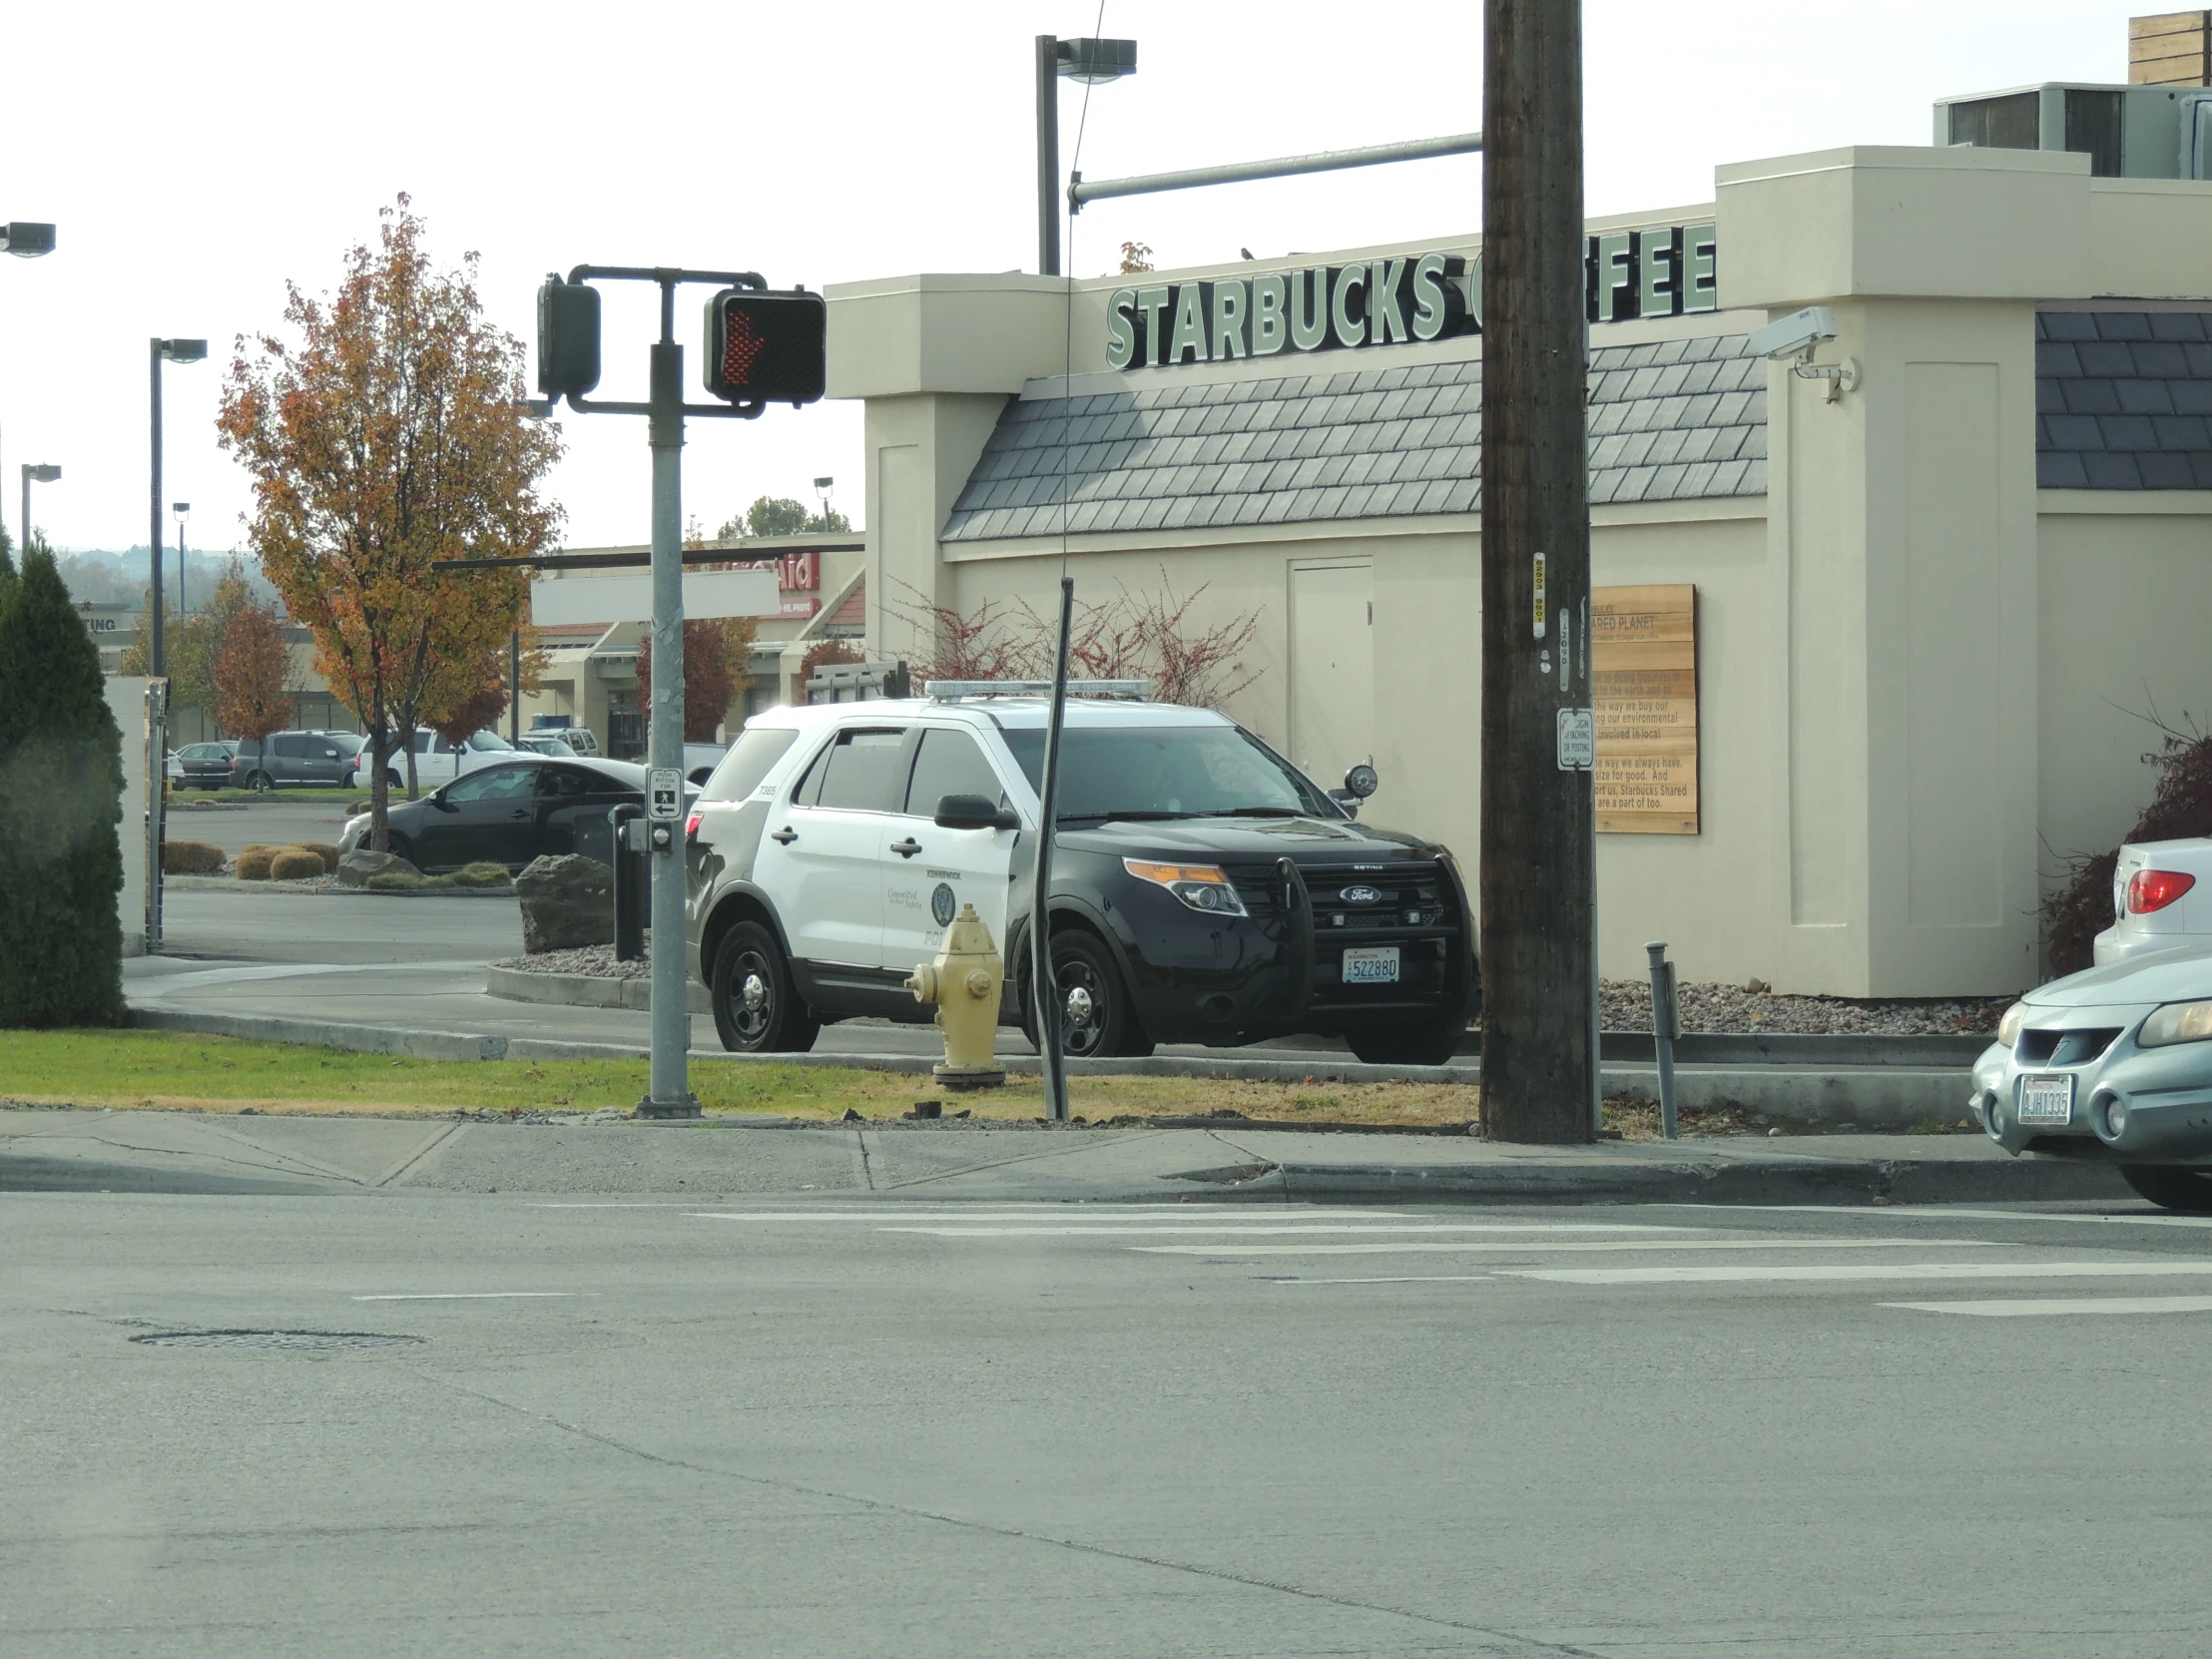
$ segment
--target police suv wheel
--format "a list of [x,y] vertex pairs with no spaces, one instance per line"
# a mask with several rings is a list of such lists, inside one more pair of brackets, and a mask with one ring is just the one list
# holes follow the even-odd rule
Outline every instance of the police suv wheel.
[[803,1052],[812,1048],[821,1024],[800,996],[778,940],[769,928],[758,922],[744,922],[730,930],[717,949],[711,984],[714,1014],[720,1039],[727,1050],[738,1052]]
[[[1092,934],[1072,928],[1056,932],[1051,944],[1054,976],[1060,1008],[1063,1055],[1071,1059],[1149,1057],[1155,1045],[1143,1032],[1117,966],[1108,948]],[[1033,1007],[1025,956],[1021,978],[1025,1008]],[[1034,1044],[1038,1037],[1033,1012],[1024,1027]]]

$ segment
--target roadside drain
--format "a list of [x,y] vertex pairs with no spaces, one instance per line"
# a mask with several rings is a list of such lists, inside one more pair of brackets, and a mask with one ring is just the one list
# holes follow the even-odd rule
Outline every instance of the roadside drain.
[[143,1334],[128,1338],[130,1342],[158,1347],[204,1349],[248,1349],[295,1351],[365,1350],[417,1344],[425,1340],[414,1336],[371,1333],[265,1330],[226,1330]]

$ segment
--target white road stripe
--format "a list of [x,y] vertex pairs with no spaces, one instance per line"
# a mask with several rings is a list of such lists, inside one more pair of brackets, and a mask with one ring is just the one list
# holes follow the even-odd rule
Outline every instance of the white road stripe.
[[2163,1214],[2087,1214],[2017,1210],[1971,1209],[1939,1205],[1898,1206],[1873,1209],[1846,1209],[1833,1206],[1754,1206],[1669,1204],[1652,1207],[1755,1211],[1763,1213],[1817,1214],[1840,1219],[1975,1219],[2013,1222],[2044,1221],[2099,1225],[2123,1225],[2191,1229],[2212,1228],[2212,1218]]
[[1136,1220],[1122,1226],[1006,1226],[1002,1227],[898,1226],[881,1228],[883,1232],[954,1238],[1081,1237],[1114,1237],[1206,1234],[1263,1235],[1386,1235],[1468,1233],[1526,1235],[1559,1233],[1644,1235],[1705,1232],[1709,1229],[1605,1224],[1417,1224],[1379,1226],[1339,1223],[1296,1224],[1240,1223],[1225,1225],[1152,1225]]
[[[2143,1277],[2212,1275],[2212,1262],[2122,1262],[2098,1261],[2041,1263],[1902,1263],[1760,1267],[1686,1267],[1499,1270],[1506,1277],[1588,1285],[1631,1285],[1685,1283],[1739,1283]],[[1923,1248],[1935,1241],[1916,1241]]]
[[502,1292],[498,1293],[399,1293],[356,1295],[350,1299],[358,1302],[385,1302],[430,1300],[564,1299],[599,1293],[567,1293]]
[[[812,1212],[686,1212],[689,1218],[739,1222],[788,1223],[841,1222],[886,1227],[890,1224],[1028,1224],[1070,1213],[1070,1207],[1062,1205],[1015,1213],[970,1212],[952,1208],[921,1211],[871,1211],[859,1208],[849,1211]],[[1194,1219],[1200,1215],[1220,1215],[1230,1225],[1295,1219],[1397,1220],[1400,1212],[1362,1210],[1304,1210],[1282,1206],[1255,1207],[1236,1213],[1210,1212],[1181,1205],[1110,1211],[1081,1210],[1086,1222],[1125,1221],[1130,1224],[1163,1221],[1171,1217]]]
[[1409,1276],[1355,1278],[1297,1278],[1273,1279],[1266,1282],[1285,1286],[1308,1285],[1330,1286],[1422,1283],[1462,1283],[1491,1281],[1495,1275],[1471,1275]]
[[1878,1306],[1896,1309],[1984,1317],[2038,1317],[2076,1315],[2133,1315],[2212,1312],[2212,1297],[2118,1297],[2114,1298],[2024,1299],[1923,1303],[1883,1303]]
[[1637,1250],[1659,1252],[1722,1250],[1816,1250],[1917,1249],[1962,1247],[1992,1248],[1986,1240],[1810,1240],[1788,1239],[1660,1240],[1642,1238],[1633,1240],[1488,1242],[1417,1242],[1369,1244],[1205,1245],[1129,1246],[1132,1252],[1220,1257],[1385,1253],[1554,1253]]

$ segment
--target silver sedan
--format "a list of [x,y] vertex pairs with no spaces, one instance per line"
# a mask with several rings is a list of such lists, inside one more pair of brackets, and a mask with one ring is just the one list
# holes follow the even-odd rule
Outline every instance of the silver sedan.
[[2112,1162],[2135,1191],[2156,1204],[2179,1210],[2212,1214],[2212,952],[2199,947],[2142,955],[2054,980],[2033,990],[2006,1011],[1996,1040],[1975,1062],[1970,1110],[1992,1140],[2007,1151]]

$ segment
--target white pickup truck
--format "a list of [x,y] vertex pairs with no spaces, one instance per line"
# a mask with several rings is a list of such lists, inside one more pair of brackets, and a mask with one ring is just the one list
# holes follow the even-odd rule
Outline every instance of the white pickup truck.
[[[412,733],[416,783],[423,790],[434,789],[466,773],[522,754],[495,732],[480,729],[457,745],[429,731],[418,729]],[[372,750],[364,743],[349,778],[353,787],[366,792],[372,785]],[[387,782],[394,789],[407,785],[407,755],[396,747],[385,759]]]

